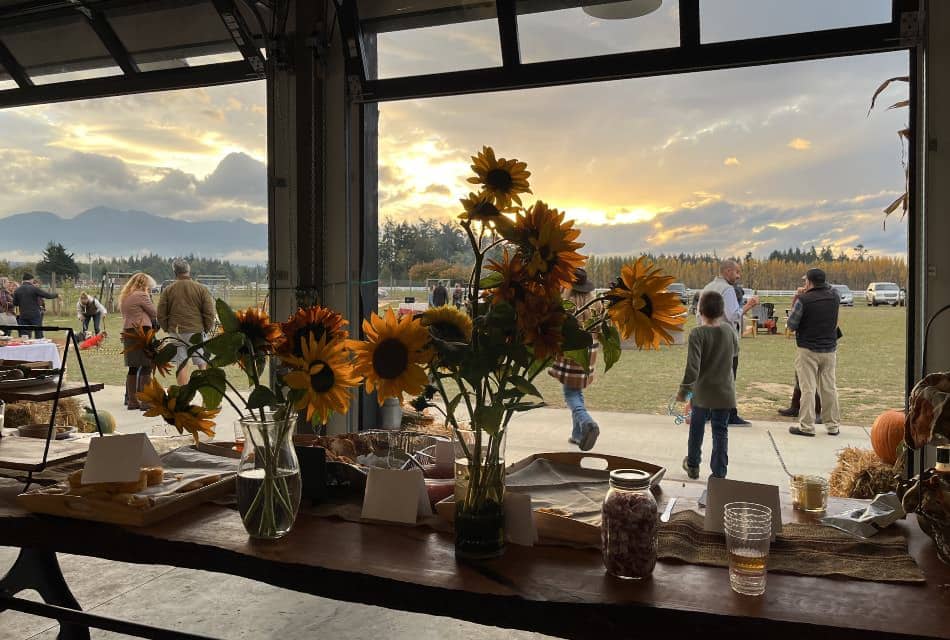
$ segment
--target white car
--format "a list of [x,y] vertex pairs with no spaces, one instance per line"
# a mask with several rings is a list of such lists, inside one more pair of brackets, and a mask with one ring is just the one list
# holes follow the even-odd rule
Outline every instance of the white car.
[[900,290],[897,284],[890,282],[873,282],[869,284],[865,293],[867,306],[877,306],[881,304],[888,304],[892,306],[897,306],[899,302]]
[[839,293],[839,300],[841,305],[850,306],[854,305],[853,293],[847,285],[839,284],[829,285]]

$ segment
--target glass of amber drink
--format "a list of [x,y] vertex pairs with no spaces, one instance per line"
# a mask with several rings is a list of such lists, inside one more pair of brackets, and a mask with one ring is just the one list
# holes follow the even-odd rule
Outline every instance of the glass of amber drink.
[[766,570],[772,532],[771,510],[765,506],[746,503],[730,503],[725,506],[724,527],[727,549],[729,557],[729,569],[730,585],[735,592],[746,595],[757,596],[765,593],[766,581]]

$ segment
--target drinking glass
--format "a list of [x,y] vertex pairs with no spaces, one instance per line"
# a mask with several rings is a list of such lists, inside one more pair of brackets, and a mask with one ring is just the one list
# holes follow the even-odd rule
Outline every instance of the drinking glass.
[[772,532],[771,519],[771,511],[768,507],[747,503],[730,503],[725,506],[724,519],[724,528],[729,561],[730,584],[733,590],[740,594],[757,596],[764,594],[766,583],[766,570]]

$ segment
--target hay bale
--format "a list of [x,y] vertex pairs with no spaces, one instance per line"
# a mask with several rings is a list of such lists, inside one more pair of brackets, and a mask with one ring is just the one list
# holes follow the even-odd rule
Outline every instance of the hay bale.
[[[29,424],[37,424],[48,423],[52,410],[52,402],[36,402],[23,401],[7,404],[5,412],[5,427],[17,427]],[[76,398],[64,398],[59,401],[55,424],[59,426],[77,426],[82,412],[82,407]]]
[[871,499],[877,494],[896,490],[898,485],[898,475],[894,467],[881,461],[873,451],[849,446],[839,452],[836,466],[829,477],[830,495],[837,497]]

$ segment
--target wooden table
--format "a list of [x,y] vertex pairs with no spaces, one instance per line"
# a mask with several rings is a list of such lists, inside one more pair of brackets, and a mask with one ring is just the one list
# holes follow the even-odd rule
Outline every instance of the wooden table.
[[[55,379],[45,384],[17,389],[12,389],[0,391],[0,399],[7,402],[26,401],[40,402],[53,400],[57,398],[57,385]],[[105,387],[103,383],[91,383],[87,386],[79,382],[64,381],[58,394],[59,398],[70,397],[100,391]]]
[[[756,598],[737,595],[730,590],[727,569],[660,561],[651,579],[628,583],[605,575],[599,552],[551,546],[529,547],[510,546],[502,558],[480,563],[457,562],[451,536],[421,527],[370,525],[300,515],[293,531],[282,541],[267,543],[249,540],[235,511],[209,504],[146,528],[130,528],[59,519],[50,527],[50,519],[25,513],[13,503],[11,487],[0,485],[0,545],[27,547],[38,553],[62,552],[129,562],[165,564],[232,574],[315,595],[411,611],[450,616],[484,624],[532,630],[561,637],[612,639],[635,637],[645,632],[668,638],[760,636],[765,639],[950,637],[950,568],[937,560],[933,543],[911,521],[896,524],[909,535],[910,550],[927,577],[926,585],[900,585],[841,579],[769,574],[766,595]],[[666,493],[690,496],[676,503],[688,506],[697,493],[695,486],[664,481]],[[832,500],[831,510],[845,505]]]

